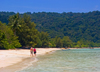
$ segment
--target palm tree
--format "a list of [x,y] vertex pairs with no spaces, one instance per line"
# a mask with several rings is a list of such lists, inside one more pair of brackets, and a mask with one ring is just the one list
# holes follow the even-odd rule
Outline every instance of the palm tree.
[[19,29],[21,27],[20,23],[20,19],[19,14],[18,12],[17,14],[10,17],[9,20],[9,24],[8,24],[12,29],[14,33],[15,36],[16,34],[16,33]]

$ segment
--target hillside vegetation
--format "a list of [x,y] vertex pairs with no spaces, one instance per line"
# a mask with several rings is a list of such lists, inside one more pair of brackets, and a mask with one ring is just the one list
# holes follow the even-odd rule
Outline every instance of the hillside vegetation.
[[[100,12],[98,11],[92,11],[94,12],[82,13],[74,13],[70,12],[66,13],[64,12],[62,13],[48,12],[29,13],[31,12],[24,13],[29,16],[30,16],[31,19],[30,20],[36,24],[36,27],[35,28],[40,32],[47,32],[49,36],[49,37],[53,39],[54,37],[56,40],[56,36],[58,38],[64,39],[63,38],[66,36],[76,45],[75,43],[79,43],[80,44],[81,42],[81,45],[86,43],[91,45],[87,45],[89,46],[98,46],[100,42],[100,32],[99,34],[100,30]],[[6,23],[8,26],[9,21],[10,20],[8,20],[10,16],[17,14],[13,12],[0,12],[0,20],[2,23]],[[20,14],[18,15],[22,18],[24,14]]]

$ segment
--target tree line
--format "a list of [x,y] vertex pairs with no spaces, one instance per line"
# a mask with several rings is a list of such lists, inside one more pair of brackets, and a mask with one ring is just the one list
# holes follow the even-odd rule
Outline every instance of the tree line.
[[[29,16],[25,14],[24,13],[23,17],[20,17],[19,13],[18,13],[14,15],[9,17],[9,23],[7,25],[4,23],[0,22],[0,48],[3,49],[11,49],[20,47],[24,46],[25,47],[29,47],[33,46],[34,47],[39,47],[37,48],[41,47],[45,47],[43,48],[48,47],[63,47],[63,44],[61,38],[57,38],[57,36],[55,39],[51,39],[48,34],[47,32],[39,32],[36,28],[35,29],[36,25],[33,21],[32,23],[31,20],[30,16]],[[71,40],[67,37],[67,38],[69,41]]]
[[[100,33],[99,35],[100,30],[99,25],[100,27],[100,11],[92,11],[94,12],[80,13],[74,13],[70,12],[66,13],[65,12],[61,13],[51,12],[42,12],[34,13],[36,12],[30,13],[32,12],[26,12],[26,14],[30,16],[31,20],[32,23],[33,21],[36,25],[36,28],[39,32],[44,31],[42,32],[47,32],[51,38],[56,38],[54,37],[58,36],[62,38],[65,36],[67,36],[74,42],[76,42],[82,39],[88,40],[89,41],[93,41],[95,43],[100,43]],[[9,19],[8,21],[9,16],[16,14],[17,13],[11,12],[0,12],[0,21],[7,24],[9,23]],[[20,14],[21,18],[23,15],[24,14]]]
[[[21,47],[31,47],[29,46],[38,47],[55,47],[59,48],[60,47],[99,47],[100,45],[99,41],[99,37],[96,36],[97,40],[98,38],[98,43],[94,38],[94,41],[92,40],[94,36],[95,38],[96,32],[92,29],[84,28],[87,26],[84,26],[83,22],[79,21],[74,25],[73,22],[76,20],[71,21],[71,18],[72,18],[73,20],[74,16],[78,16],[81,14],[73,15],[75,14],[71,13],[68,14],[66,19],[64,19],[65,18],[67,13],[62,13],[63,18],[59,18],[60,17],[61,17],[58,13],[48,13],[43,12],[39,14],[40,13],[37,13],[33,14],[33,19],[31,13],[26,13],[22,15],[18,13],[16,14],[15,14],[12,12],[10,17],[8,19],[8,23],[4,23],[0,22],[0,48],[3,49],[9,49]],[[84,35],[83,33],[87,34],[87,36],[90,35],[89,40],[84,37]],[[96,27],[100,24],[96,23],[98,24],[92,24],[96,26],[94,27],[97,28],[95,31],[98,30],[99,33],[99,28]],[[49,17],[48,19],[48,14],[50,14],[51,18]],[[93,37],[91,39],[91,35],[92,33]],[[69,23],[67,24],[67,22],[71,22],[70,25]],[[91,31],[91,33],[89,34],[87,33]],[[77,35],[80,35],[80,37],[77,37]],[[42,20],[39,19],[42,17]],[[99,12],[94,13],[97,14],[97,13]],[[79,18],[77,20],[81,18],[79,17]],[[99,17],[98,20],[99,22]],[[67,18],[68,20],[66,21]],[[59,24],[57,23],[60,22]],[[65,27],[67,28],[62,28]],[[34,15],[36,14],[36,16]],[[46,15],[47,17],[45,17]],[[65,21],[66,23],[64,23]],[[79,27],[78,25],[79,23]],[[89,27],[88,25],[87,27]],[[85,29],[85,33],[84,31]],[[82,33],[83,35],[81,35]],[[50,19],[52,20],[49,20]],[[76,28],[73,28],[74,27]]]

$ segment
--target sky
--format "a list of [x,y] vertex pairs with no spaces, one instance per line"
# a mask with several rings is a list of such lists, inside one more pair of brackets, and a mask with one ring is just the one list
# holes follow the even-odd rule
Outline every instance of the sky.
[[69,12],[73,12],[78,13],[78,12],[80,13],[85,12],[83,13],[95,11],[100,11],[100,0],[1,0],[0,3],[0,11],[12,12],[16,12],[17,14],[17,12],[22,13],[29,12],[33,13],[34,12],[55,12],[60,13],[67,12],[65,13]]

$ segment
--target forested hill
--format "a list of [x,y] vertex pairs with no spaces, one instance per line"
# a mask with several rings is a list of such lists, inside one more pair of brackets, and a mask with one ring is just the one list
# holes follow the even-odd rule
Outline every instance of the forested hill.
[[[71,12],[67,13],[63,12],[65,13],[59,13],[47,12],[43,12],[33,13],[27,12],[28,16],[29,14],[30,16],[32,20],[32,21],[36,23],[36,28],[40,31],[44,31],[49,33],[49,34],[52,38],[56,36],[60,36],[61,37],[65,36],[69,36],[72,41],[77,41],[83,39],[83,40],[85,39],[86,40],[100,43],[100,11],[92,11],[94,12],[82,13],[73,13]],[[2,21],[4,23],[8,23],[8,17],[11,15],[16,14],[12,12],[0,12],[0,21]],[[21,15],[23,15],[22,13]]]

